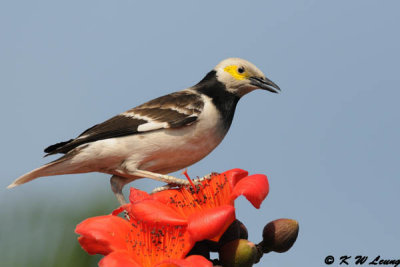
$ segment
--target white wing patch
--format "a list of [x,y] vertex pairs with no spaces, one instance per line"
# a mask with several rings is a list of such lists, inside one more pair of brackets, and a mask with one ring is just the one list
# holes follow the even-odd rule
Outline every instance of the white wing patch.
[[169,126],[167,122],[161,122],[154,121],[146,123],[145,123],[138,126],[137,131],[139,132],[143,132],[155,130],[165,128],[169,128]]
[[143,132],[155,130],[165,128],[169,128],[169,126],[167,122],[163,122],[155,121],[150,118],[146,116],[142,116],[133,112],[125,112],[120,114],[123,115],[127,117],[135,118],[145,120],[148,122],[146,123],[144,123],[138,126],[137,131],[139,132]]
[[120,115],[132,118],[140,119],[149,121],[152,119],[146,116],[142,116],[133,112],[134,111],[127,111],[120,114]]

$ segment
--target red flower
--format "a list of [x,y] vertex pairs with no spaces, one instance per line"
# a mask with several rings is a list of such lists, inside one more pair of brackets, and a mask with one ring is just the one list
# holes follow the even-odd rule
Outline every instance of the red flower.
[[[201,179],[201,184],[197,186],[195,190],[191,187],[183,187],[176,189],[166,190],[150,195],[145,196],[163,203],[170,207],[183,216],[187,217],[191,215],[199,216],[198,222],[204,227],[204,231],[212,231],[209,226],[209,222],[210,216],[205,216],[205,212],[216,207],[229,205],[234,206],[234,201],[238,196],[243,195],[258,209],[269,192],[269,184],[266,176],[259,174],[248,176],[248,172],[240,169],[233,169],[220,174],[213,174],[208,178]],[[223,230],[215,234],[211,240],[217,241],[223,233],[233,221],[226,221]],[[138,190],[131,188],[130,202],[134,202],[141,193],[134,193]]]
[[[110,215],[96,217],[85,220],[76,227],[76,233],[81,235],[78,240],[83,248],[90,254],[102,254],[107,256],[100,261],[99,266],[153,266],[157,264],[161,266],[205,266],[203,262],[208,262],[205,258],[198,256],[191,256],[186,259],[183,259],[197,241],[207,239],[218,240],[235,218],[233,202],[240,195],[244,195],[257,209],[268,193],[268,182],[265,175],[257,175],[247,176],[248,172],[238,169],[234,169],[221,174],[214,174],[210,178],[202,179],[195,189],[188,187],[166,190],[152,194],[131,188],[130,203],[119,208]],[[128,212],[129,220],[114,216],[124,210]]]

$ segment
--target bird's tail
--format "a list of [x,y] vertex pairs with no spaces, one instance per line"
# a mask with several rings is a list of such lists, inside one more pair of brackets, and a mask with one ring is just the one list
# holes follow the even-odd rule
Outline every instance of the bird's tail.
[[[8,186],[6,187],[9,189],[23,184],[40,177],[50,176],[55,175],[59,175],[71,173],[75,172],[69,168],[66,168],[66,164],[68,165],[68,161],[66,161],[64,157],[63,157],[59,159],[49,163],[31,171],[21,176]],[[69,165],[70,168],[72,166],[70,165]]]

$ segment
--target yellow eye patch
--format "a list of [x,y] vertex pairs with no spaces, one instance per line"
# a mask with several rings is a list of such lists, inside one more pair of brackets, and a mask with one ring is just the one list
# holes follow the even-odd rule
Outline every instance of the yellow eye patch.
[[239,73],[238,70],[239,67],[235,65],[232,65],[225,67],[224,70],[225,71],[232,75],[235,79],[239,80],[243,80],[249,77],[249,75],[246,70],[242,73]]

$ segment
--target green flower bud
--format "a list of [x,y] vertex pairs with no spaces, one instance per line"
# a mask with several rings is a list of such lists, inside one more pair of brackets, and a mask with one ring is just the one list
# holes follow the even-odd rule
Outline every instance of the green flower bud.
[[237,239],[229,242],[222,246],[219,252],[219,258],[222,266],[237,267],[250,267],[254,264],[257,254],[257,250],[255,244],[247,240],[243,239]]

